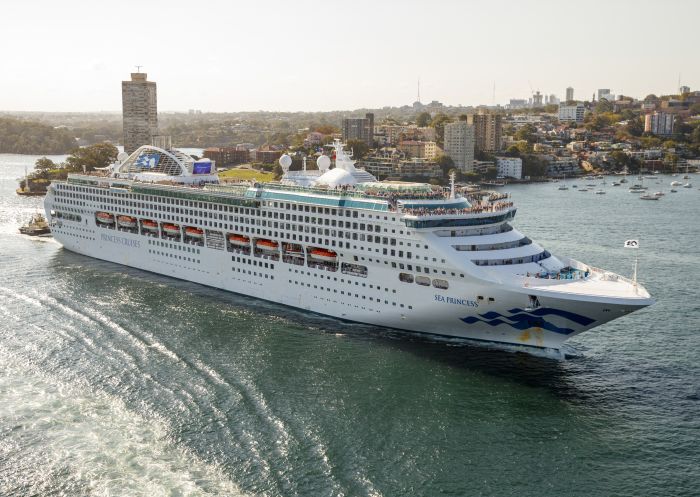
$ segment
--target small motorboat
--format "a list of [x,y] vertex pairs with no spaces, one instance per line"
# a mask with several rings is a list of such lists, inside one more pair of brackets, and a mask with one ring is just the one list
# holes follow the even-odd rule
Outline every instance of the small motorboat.
[[46,220],[42,214],[35,214],[26,225],[20,227],[19,230],[21,234],[32,236],[40,236],[50,234],[50,228]]
[[691,183],[690,183],[683,184],[682,188],[692,188],[692,184]]
[[643,200],[659,200],[660,197],[659,197],[655,195],[646,194],[639,197],[639,198]]

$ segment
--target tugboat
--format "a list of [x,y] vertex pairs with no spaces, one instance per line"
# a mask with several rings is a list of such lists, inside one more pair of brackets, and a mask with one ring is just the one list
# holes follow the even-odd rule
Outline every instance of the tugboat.
[[30,219],[29,223],[19,228],[20,233],[31,236],[40,236],[50,234],[50,229],[48,223],[42,214],[37,214]]

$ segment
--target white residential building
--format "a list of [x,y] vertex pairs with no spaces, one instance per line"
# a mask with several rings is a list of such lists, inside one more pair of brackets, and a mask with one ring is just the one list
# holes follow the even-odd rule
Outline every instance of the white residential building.
[[456,168],[463,172],[469,172],[473,171],[474,152],[475,142],[474,126],[469,124],[465,120],[446,124],[444,128],[444,149],[445,155],[449,156],[453,161]]
[[499,177],[521,179],[522,177],[522,159],[514,157],[496,157],[496,161],[497,173]]
[[579,123],[584,121],[585,107],[582,103],[580,103],[573,105],[559,105],[559,121],[567,121],[571,122],[571,121]]

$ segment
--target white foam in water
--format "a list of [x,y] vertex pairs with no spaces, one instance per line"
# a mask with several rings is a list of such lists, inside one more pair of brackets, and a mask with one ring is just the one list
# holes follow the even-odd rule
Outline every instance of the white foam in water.
[[69,385],[55,381],[17,361],[0,344],[0,419],[3,425],[17,428],[3,434],[0,446],[0,460],[13,461],[0,480],[0,495],[54,494],[70,494],[150,496],[180,495],[195,496],[217,495],[236,496],[243,495],[239,488],[216,466],[205,462],[169,442],[167,425],[158,419],[146,418],[129,411],[120,400],[99,392],[90,391],[85,385]]

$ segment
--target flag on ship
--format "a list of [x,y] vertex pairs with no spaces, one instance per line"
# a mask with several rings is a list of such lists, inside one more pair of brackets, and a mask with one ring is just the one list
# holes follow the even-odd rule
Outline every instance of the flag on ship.
[[639,241],[637,240],[626,240],[624,244],[625,249],[626,248],[630,248],[637,249],[639,248]]

